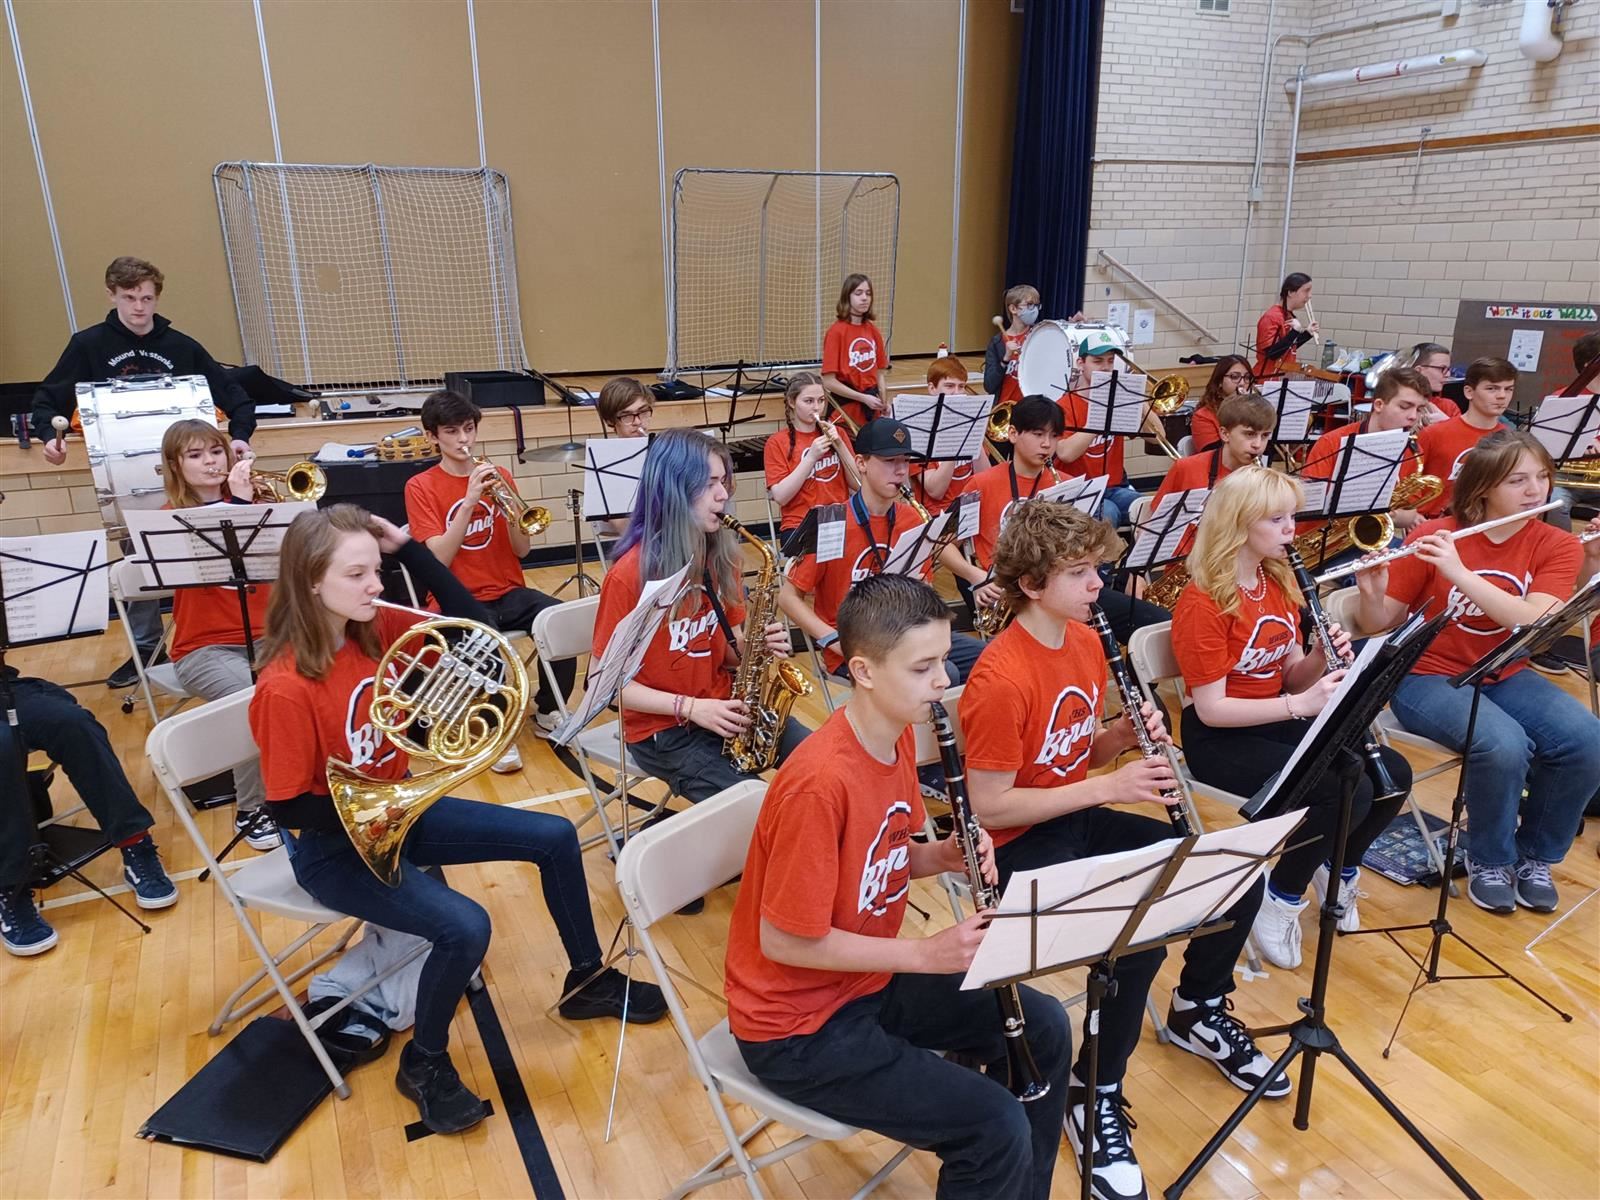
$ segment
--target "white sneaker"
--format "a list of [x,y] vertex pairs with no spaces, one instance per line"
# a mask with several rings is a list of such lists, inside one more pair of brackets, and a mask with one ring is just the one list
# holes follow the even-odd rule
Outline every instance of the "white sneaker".
[[[1358,867],[1354,877],[1342,883],[1338,893],[1342,911],[1336,927],[1339,932],[1352,933],[1360,930],[1359,899],[1366,894],[1359,889],[1360,871]],[[1326,904],[1330,873],[1328,864],[1318,865],[1311,882],[1320,908]]]
[[500,774],[511,774],[522,770],[522,761],[518,747],[514,743],[508,749],[504,755],[490,766],[491,771]]
[[548,712],[536,712],[529,719],[532,730],[536,735],[545,738],[549,738],[560,724],[562,719],[558,710]]
[[1253,923],[1252,931],[1262,954],[1269,961],[1280,968],[1295,969],[1302,963],[1302,935],[1298,917],[1309,906],[1309,901],[1287,902],[1278,899],[1269,886]]

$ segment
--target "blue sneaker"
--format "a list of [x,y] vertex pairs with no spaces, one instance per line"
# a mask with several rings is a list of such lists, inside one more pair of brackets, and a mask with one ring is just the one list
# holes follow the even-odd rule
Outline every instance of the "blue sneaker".
[[139,907],[148,910],[167,908],[175,904],[179,898],[176,886],[166,874],[152,838],[147,834],[137,842],[122,849],[125,880],[132,889]]
[[31,888],[26,885],[0,889],[0,939],[11,954],[20,957],[32,956],[46,952],[58,943],[58,934],[39,914],[35,906]]

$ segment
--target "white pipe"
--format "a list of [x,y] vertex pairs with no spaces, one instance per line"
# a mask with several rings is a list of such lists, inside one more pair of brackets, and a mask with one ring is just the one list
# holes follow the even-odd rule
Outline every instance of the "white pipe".
[[[1304,87],[1295,89],[1290,145],[1288,155],[1280,259],[1278,279],[1286,278],[1295,173],[1304,91]],[[1296,81],[1302,83],[1307,79],[1303,63],[1297,72]]]
[[1555,31],[1556,18],[1560,8],[1561,0],[1524,0],[1524,8],[1519,33],[1519,50],[1526,57],[1537,62],[1547,62],[1557,58],[1564,44]]
[[1293,95],[1299,86],[1311,90],[1319,90],[1354,83],[1369,83],[1403,76],[1423,74],[1460,67],[1476,68],[1487,62],[1486,54],[1476,49],[1462,49],[1453,51],[1401,60],[1384,62],[1326,72],[1286,81],[1284,91]]

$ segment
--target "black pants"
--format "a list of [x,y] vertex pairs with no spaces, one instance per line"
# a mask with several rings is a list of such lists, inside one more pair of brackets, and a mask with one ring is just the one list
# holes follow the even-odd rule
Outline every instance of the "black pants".
[[[518,586],[499,598],[484,602],[502,632],[529,632],[536,613],[560,603],[555,598],[537,590]],[[576,678],[577,659],[566,659],[551,664],[563,699],[570,695]],[[557,711],[558,705],[541,669],[536,671],[538,678],[538,689],[535,695],[534,710],[540,713]]]
[[[1039,824],[996,850],[996,861],[1002,891],[1014,873],[1097,855],[1139,848],[1174,836],[1170,823],[1117,808],[1100,806],[1071,812]],[[1118,958],[1113,975],[1115,991],[1103,1000],[1100,1017],[1100,1051],[1097,1074],[1099,1084],[1120,1083],[1139,1040],[1148,992],[1167,952],[1163,947]],[[1226,995],[1234,989],[1233,968],[1247,940],[1264,891],[1259,882],[1220,916],[1233,922],[1231,928],[1200,936],[1186,943],[1178,990],[1187,999],[1197,1001]],[[1079,1062],[1079,1079],[1086,1077],[1087,1062]]]
[[[723,739],[697,725],[670,726],[644,739],[629,744],[630,753],[642,768],[651,775],[666,782],[676,794],[693,803],[701,802],[738,783],[759,777],[739,770],[723,753]],[[778,765],[782,763],[811,731],[791,715],[779,737]]]
[[[1287,720],[1265,725],[1231,728],[1211,728],[1202,722],[1191,704],[1182,713],[1182,743],[1191,771],[1202,781],[1246,797],[1252,796],[1283,768],[1308,727],[1304,721]],[[1318,865],[1332,860],[1341,796],[1340,775],[1331,769],[1323,773],[1307,811],[1304,824],[1290,837],[1290,846],[1272,867],[1271,881],[1276,890],[1286,895],[1303,896]],[[1375,803],[1373,784],[1366,769],[1360,773],[1352,802],[1351,823],[1344,859],[1346,866],[1359,866],[1364,853],[1400,809],[1413,780],[1409,762],[1395,750],[1381,746],[1380,752],[1402,795]]]
[[28,882],[27,855],[32,835],[31,799],[25,791],[13,787],[13,781],[22,779],[28,750],[42,750],[60,765],[109,840],[116,844],[137,836],[153,826],[153,819],[132,790],[106,732],[90,711],[82,707],[65,689],[39,678],[11,677],[10,686],[18,717],[22,748],[0,717],[0,888]]
[[[1021,986],[1027,1039],[1038,1067],[1051,1086],[1047,1096],[1023,1106],[996,1080],[1005,1078],[1005,1054],[996,997],[986,989],[961,991],[959,975],[896,975],[884,989],[846,1004],[815,1033],[766,1042],[738,1042],[745,1063],[760,1081],[782,1097],[833,1118],[937,1154],[941,1164],[936,1195],[945,1200],[968,1197],[978,1200],[1043,1199],[1048,1196],[1062,1130],[1071,1036],[1065,1011],[1055,998]],[[992,1065],[990,1078],[930,1051],[959,1051]]]
[[[1171,621],[1171,613],[1157,605],[1107,586],[1100,593],[1096,602],[1105,612],[1117,641],[1125,645],[1136,628]],[[956,582],[959,594],[976,617],[972,585],[957,576]]]

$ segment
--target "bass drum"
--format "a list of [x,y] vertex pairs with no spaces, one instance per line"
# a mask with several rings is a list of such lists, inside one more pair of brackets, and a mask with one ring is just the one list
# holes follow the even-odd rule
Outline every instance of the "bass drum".
[[167,502],[161,472],[161,443],[167,428],[179,419],[196,419],[216,425],[215,407],[204,375],[186,376],[136,376],[76,385],[76,402],[103,524],[115,537],[125,535],[124,509],[159,509]]
[[1038,322],[1025,340],[1019,355],[1017,379],[1023,395],[1042,395],[1054,401],[1070,390],[1070,382],[1076,371],[1079,346],[1090,333],[1106,333],[1125,352],[1128,342],[1127,335],[1121,328],[1100,322],[1050,320]]

